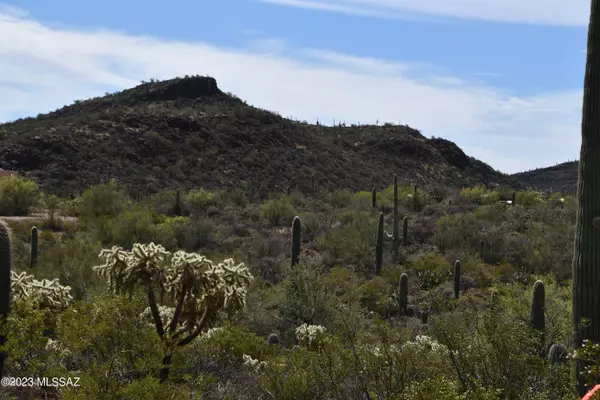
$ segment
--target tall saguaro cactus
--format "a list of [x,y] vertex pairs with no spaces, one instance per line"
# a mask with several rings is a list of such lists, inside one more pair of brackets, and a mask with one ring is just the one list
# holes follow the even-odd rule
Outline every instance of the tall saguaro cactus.
[[[578,206],[575,235],[572,269],[573,305],[573,320],[575,331],[574,340],[575,348],[580,348],[584,339],[600,344],[600,272],[600,0],[591,0],[590,15],[587,43],[587,54],[584,84],[582,127],[582,140],[578,176],[577,202]],[[584,396],[588,388],[585,377],[581,375],[584,365],[583,361],[576,359],[577,390],[580,396]],[[589,320],[590,324],[581,325],[583,319]]]
[[37,227],[33,226],[31,230],[31,243],[30,264],[30,268],[34,268],[37,264],[38,248],[38,231]]
[[543,332],[545,328],[545,287],[542,281],[539,280],[534,283],[533,290],[532,298],[531,315],[531,325],[533,329]]
[[384,230],[384,214],[380,213],[378,217],[378,222],[376,242],[376,273],[379,274],[381,270],[383,261],[383,252]]
[[406,273],[402,273],[400,278],[398,298],[401,313],[406,315],[408,308],[408,277]]
[[175,204],[173,210],[174,215],[179,216],[183,215],[182,214],[181,199],[181,193],[180,189],[177,189],[176,193]]
[[459,260],[456,260],[454,266],[454,272],[453,270],[454,278],[454,291],[455,299],[458,299],[460,294],[461,271],[461,264]]
[[300,248],[301,240],[301,223],[300,219],[297,215],[293,220],[292,227],[292,242],[291,265],[292,267],[299,263]]
[[388,239],[390,239],[393,243],[393,262],[396,263],[398,259],[400,239],[399,236],[399,230],[398,207],[398,191],[397,176],[398,175],[394,174],[394,184],[393,215],[393,230],[391,235],[387,234]]
[[[4,221],[0,221],[0,327],[3,330],[6,319],[10,311],[11,287],[12,247],[11,238],[11,233],[9,228]],[[3,376],[6,355],[4,352],[0,352],[0,377]],[[2,334],[0,334],[0,346],[3,346],[6,342],[6,337]]]
[[377,192],[375,187],[373,187],[372,192],[372,208],[375,209],[376,209],[377,203]]

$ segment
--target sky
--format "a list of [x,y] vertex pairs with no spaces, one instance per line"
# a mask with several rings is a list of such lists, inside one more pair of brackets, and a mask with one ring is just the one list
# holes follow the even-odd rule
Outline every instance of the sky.
[[213,1],[179,0],[160,1],[154,0],[21,0],[0,4],[0,123],[48,112],[76,101],[135,86],[142,81],[188,75],[209,75],[216,79],[221,90],[235,94],[253,105],[297,119],[330,124],[335,120],[349,123],[403,123],[420,130],[426,137],[440,137],[456,142],[466,153],[507,174],[579,159],[581,140],[581,113],[590,0],[225,0]]

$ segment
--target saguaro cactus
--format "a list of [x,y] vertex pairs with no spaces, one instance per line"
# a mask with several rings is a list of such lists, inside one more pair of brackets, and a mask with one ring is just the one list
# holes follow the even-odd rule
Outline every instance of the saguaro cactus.
[[454,291],[455,299],[458,299],[460,294],[461,271],[461,265],[459,260],[456,260],[454,266],[454,272],[453,270],[454,276]]
[[406,245],[408,242],[408,218],[409,217],[405,216],[403,218],[403,231],[402,240],[404,245]]
[[181,216],[182,212],[181,201],[181,194],[180,189],[177,189],[176,194],[175,204],[173,210],[174,215],[179,216]]
[[292,267],[299,263],[299,259],[300,252],[301,236],[301,223],[300,219],[297,215],[293,220],[292,229],[292,244],[291,265]]
[[530,319],[531,317],[531,324],[532,328],[542,332],[545,328],[545,287],[542,281],[539,280],[534,283],[533,290],[531,312]]
[[30,268],[34,268],[37,264],[38,248],[38,231],[37,227],[33,226],[31,230],[31,242],[30,263]]
[[398,299],[400,310],[403,314],[406,314],[408,309],[408,277],[406,273],[402,273],[400,278],[399,287]]
[[[577,204],[578,208],[575,233],[573,261],[572,265],[573,311],[573,321],[575,330],[574,343],[576,349],[581,347],[584,340],[600,343],[600,280],[600,211],[600,165],[599,161],[600,148],[600,0],[591,0],[590,16],[587,43],[587,54],[583,96],[582,137],[578,176]],[[584,396],[589,387],[581,373],[585,365],[582,360],[576,360],[577,390],[580,396]],[[585,326],[581,326],[582,318],[591,321]]]
[[516,193],[514,190],[512,193],[511,203],[511,207],[512,206],[514,207],[516,203]]
[[398,209],[398,193],[397,176],[395,173],[394,178],[394,189],[393,212],[393,230],[391,235],[387,234],[388,239],[393,242],[393,263],[397,262],[398,258],[400,238],[399,237],[399,232]]
[[372,208],[375,209],[376,209],[377,201],[376,203],[377,192],[375,187],[373,187],[372,192]]
[[268,341],[267,339],[268,344],[272,345],[276,345],[280,344],[280,340],[278,335],[274,333],[271,333],[268,337]]
[[[0,327],[3,327],[10,311],[11,287],[12,248],[11,237],[11,233],[9,228],[4,221],[0,221]],[[4,364],[6,356],[5,352],[0,352],[0,376],[3,376],[4,368]],[[4,335],[0,335],[0,346],[3,346],[6,342],[6,338]]]
[[384,228],[384,214],[380,213],[378,217],[378,222],[376,242],[376,273],[379,274],[381,270],[382,266],[383,258],[383,250]]
[[561,344],[553,344],[550,348],[548,354],[548,359],[550,362],[552,367],[562,364],[566,364],[568,360],[568,352],[565,346]]

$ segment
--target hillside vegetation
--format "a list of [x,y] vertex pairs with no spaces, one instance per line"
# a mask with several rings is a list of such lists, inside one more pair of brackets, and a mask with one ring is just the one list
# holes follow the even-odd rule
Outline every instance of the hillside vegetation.
[[[513,196],[476,186],[459,190],[448,189],[442,199],[399,179],[396,197],[390,176],[388,185],[377,187],[374,208],[372,190],[319,190],[313,194],[271,192],[263,201],[253,201],[239,188],[214,190],[198,186],[188,190],[167,190],[135,200],[127,195],[127,187],[112,181],[86,189],[80,198],[64,199],[40,193],[37,184],[14,177],[0,181],[0,204],[26,205],[22,214],[45,210],[49,217],[36,221],[8,221],[12,231],[12,311],[8,313],[5,376],[39,376],[80,377],[77,387],[13,388],[4,393],[19,399],[189,399],[192,393],[197,399],[378,399],[411,400],[574,399],[571,366],[571,306],[570,271],[575,215],[574,198],[557,194],[548,199],[535,192],[516,191],[514,205],[499,199]],[[577,356],[595,360],[589,378],[598,381],[598,351],[593,345]],[[6,240],[0,237],[0,254],[6,254]],[[61,219],[63,215],[77,216],[76,223]],[[6,271],[6,259],[0,257],[0,270]],[[384,216],[382,230],[377,226],[380,214]]]
[[573,195],[577,192],[578,172],[579,165],[577,161],[570,161],[553,166],[544,168],[540,168],[511,175],[512,178],[529,188],[547,192],[560,192]]
[[432,189],[439,184],[457,188],[476,185],[521,187],[517,183],[483,163],[468,156],[453,143],[443,139],[426,138],[413,128],[395,124],[351,126],[339,123],[332,127],[285,119],[275,113],[250,106],[233,95],[223,93],[213,78],[196,76],[142,84],[134,88],[67,106],[48,114],[0,125],[0,168],[18,171],[37,181],[45,191],[66,197],[71,193],[80,194],[84,188],[115,178],[136,196],[171,188],[191,189],[200,185],[212,190],[237,187],[262,200],[272,191],[298,190],[304,193],[322,188],[359,190],[389,184],[389,177],[396,173],[402,180]]

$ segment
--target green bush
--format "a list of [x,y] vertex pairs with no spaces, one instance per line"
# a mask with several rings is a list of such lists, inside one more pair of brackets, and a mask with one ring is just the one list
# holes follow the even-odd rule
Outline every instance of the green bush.
[[500,198],[500,196],[498,192],[486,189],[484,186],[478,186],[471,188],[465,188],[461,190],[460,194],[460,198],[465,200],[473,204],[483,205],[486,204],[492,204],[498,202]]
[[421,289],[428,290],[437,286],[448,279],[452,276],[452,266],[440,253],[431,252],[425,254],[417,260],[408,264],[408,267],[414,269],[421,284]]
[[261,205],[260,209],[262,218],[266,219],[272,226],[291,226],[293,218],[296,216],[296,211],[288,197],[281,197],[269,200],[268,200]]
[[200,189],[193,190],[188,193],[185,198],[185,207],[191,214],[196,215],[200,215],[206,213],[207,209],[218,204],[219,196],[215,193],[207,190],[203,188],[198,188]]
[[118,187],[116,181],[112,180],[107,183],[98,185],[85,190],[81,198],[76,202],[77,206],[77,215],[85,221],[102,218],[113,217],[117,215],[125,209],[130,203],[126,195]]
[[33,181],[18,177],[13,176],[0,179],[0,214],[9,216],[12,215],[19,216],[28,215],[32,209],[38,204],[40,193],[37,184]]

